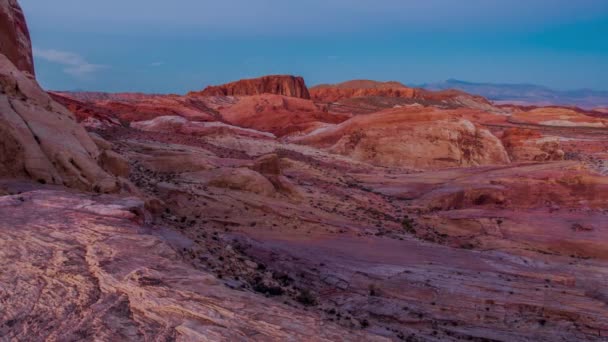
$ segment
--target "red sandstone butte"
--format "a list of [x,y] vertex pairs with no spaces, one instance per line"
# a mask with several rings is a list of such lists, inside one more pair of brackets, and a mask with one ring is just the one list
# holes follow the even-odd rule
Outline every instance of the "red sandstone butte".
[[303,78],[298,76],[282,75],[273,75],[250,79],[245,79],[223,85],[215,86],[210,86],[199,92],[194,92],[190,94],[206,96],[245,96],[258,95],[266,93],[306,99],[310,99],[310,95]]

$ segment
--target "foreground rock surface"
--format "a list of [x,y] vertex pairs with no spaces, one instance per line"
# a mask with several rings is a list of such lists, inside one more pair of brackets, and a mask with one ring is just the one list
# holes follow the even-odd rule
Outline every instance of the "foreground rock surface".
[[138,224],[143,204],[135,199],[90,196],[54,190],[42,190],[0,198],[0,264],[0,296],[3,308],[0,312],[0,336],[9,340],[80,340],[85,339],[108,340],[195,340],[218,341],[252,340],[261,341],[289,339],[331,341],[344,339],[355,340],[383,340],[366,334],[350,332],[333,324],[322,322],[318,315],[288,307],[254,295],[229,289],[221,280],[209,274],[195,269],[185,261],[176,249],[164,241],[171,240],[181,248],[190,248],[193,242],[174,233],[145,229]]

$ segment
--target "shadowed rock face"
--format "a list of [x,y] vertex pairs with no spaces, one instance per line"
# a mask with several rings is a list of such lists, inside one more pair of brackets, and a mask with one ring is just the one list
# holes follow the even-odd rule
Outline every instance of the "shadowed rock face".
[[4,54],[19,70],[29,73],[34,76],[34,68],[31,43],[30,37],[23,12],[17,1],[18,0],[4,0],[0,2],[0,53]]
[[306,99],[310,99],[310,95],[303,78],[294,76],[284,75],[274,75],[251,79],[246,79],[218,86],[211,86],[206,88],[200,92],[193,92],[192,95],[211,96],[244,96],[265,94],[266,93]]

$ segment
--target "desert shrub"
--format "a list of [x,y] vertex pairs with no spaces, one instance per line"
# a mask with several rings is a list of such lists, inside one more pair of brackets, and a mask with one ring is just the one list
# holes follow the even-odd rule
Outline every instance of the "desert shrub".
[[296,298],[297,301],[302,304],[307,306],[311,306],[316,305],[317,301],[313,294],[307,289],[301,289],[299,294]]
[[414,234],[416,233],[416,231],[414,227],[414,221],[410,218],[407,215],[402,221],[402,226],[405,231],[409,233]]
[[265,294],[269,296],[279,296],[284,294],[284,290],[280,287],[276,286],[271,286],[267,285],[262,282],[261,282],[254,284],[253,289],[257,292]]

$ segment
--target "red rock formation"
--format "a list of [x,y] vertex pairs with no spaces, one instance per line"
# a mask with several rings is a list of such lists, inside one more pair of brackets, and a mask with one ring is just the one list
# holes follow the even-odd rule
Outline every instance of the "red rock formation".
[[127,122],[148,120],[162,116],[180,116],[199,121],[215,121],[217,114],[213,109],[209,108],[202,98],[173,95],[164,95],[132,93],[56,92],[50,93],[59,101],[75,113],[79,120],[94,119],[104,119],[107,115]]
[[390,82],[379,82],[368,80],[354,80],[332,85],[326,84],[316,86],[310,89],[311,96],[315,101],[330,102],[335,102],[344,99],[356,97],[374,96],[389,97],[412,98],[416,96],[418,89],[410,88],[400,83],[392,81]]
[[600,128],[608,128],[608,119],[604,119],[588,115],[584,112],[570,108],[560,107],[540,107],[527,111],[515,112],[508,120],[513,123],[524,124],[528,124],[558,127],[577,127]]
[[559,138],[548,136],[543,136],[540,132],[530,129],[512,128],[507,130],[503,133],[502,140],[504,145],[513,161],[550,161],[563,160],[565,154],[560,145]]
[[273,139],[276,137],[271,133],[261,132],[253,129],[249,129],[231,125],[220,122],[208,122],[190,121],[184,117],[176,116],[160,116],[151,120],[131,122],[131,127],[142,131],[168,133],[177,133],[195,136],[228,135],[237,136],[246,136],[261,139]]
[[21,8],[16,0],[4,0],[0,2],[0,53],[4,54],[19,70],[29,73],[34,76],[34,67],[31,42],[28,28]]
[[222,119],[231,124],[243,127],[250,128],[265,132],[270,132],[279,137],[290,134],[301,134],[309,132],[314,129],[323,126],[328,123],[333,124],[342,122],[349,118],[349,115],[339,114],[334,114],[326,112],[323,106],[319,106],[309,100],[268,94],[263,95],[253,96],[239,98],[236,104],[219,109]]
[[375,165],[395,167],[434,168],[443,167],[494,164],[505,164],[510,162],[507,153],[499,140],[487,130],[480,127],[465,119],[461,119],[458,111],[443,111],[430,108],[419,108],[403,108],[387,110],[373,114],[357,116],[339,125],[322,128],[302,137],[295,137],[293,141],[324,148],[342,154],[351,156],[358,160],[369,162]]
[[209,96],[247,96],[265,94],[265,93],[306,99],[310,99],[310,95],[303,78],[294,76],[284,75],[273,75],[250,79],[246,79],[218,86],[210,86],[199,92],[193,92],[188,95]]
[[310,89],[329,89],[333,88],[340,89],[385,89],[408,88],[403,84],[396,81],[390,81],[384,82],[369,80],[353,80],[335,84],[324,84],[318,85]]
[[49,92],[49,94],[53,100],[64,106],[74,114],[79,122],[84,125],[90,127],[95,127],[99,128],[105,126],[111,126],[120,124],[115,111],[93,104],[79,101],[62,95],[59,93]]
[[397,82],[380,82],[365,80],[355,80],[333,85],[322,85],[311,88],[311,97],[316,101],[330,103],[330,110],[339,112],[350,111],[361,111],[357,108],[364,108],[362,113],[378,111],[383,109],[411,104],[418,104],[428,106],[435,106],[443,108],[472,108],[494,112],[499,111],[487,99],[456,90],[431,91],[419,88],[411,88]]

